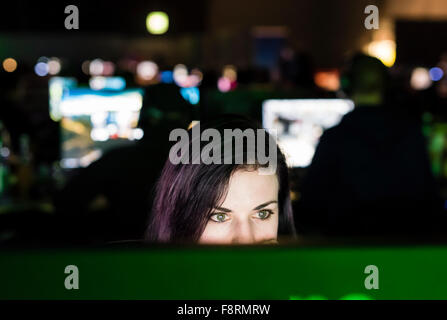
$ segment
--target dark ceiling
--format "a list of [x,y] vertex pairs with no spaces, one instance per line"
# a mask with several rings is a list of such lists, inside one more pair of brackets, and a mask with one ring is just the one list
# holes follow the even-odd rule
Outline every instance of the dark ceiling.
[[158,10],[167,12],[170,17],[170,26],[169,33],[173,34],[183,32],[201,32],[205,30],[206,0],[182,1],[166,0],[150,1],[132,0],[110,1],[100,0],[94,1],[80,0],[67,2],[63,1],[40,1],[14,0],[2,3],[0,13],[0,32],[16,32],[25,33],[42,32],[57,33],[66,31],[64,27],[64,20],[69,15],[64,13],[65,7],[70,4],[77,6],[79,10],[80,28],[76,32],[84,33],[129,34],[135,35],[146,34],[145,18],[149,12]]

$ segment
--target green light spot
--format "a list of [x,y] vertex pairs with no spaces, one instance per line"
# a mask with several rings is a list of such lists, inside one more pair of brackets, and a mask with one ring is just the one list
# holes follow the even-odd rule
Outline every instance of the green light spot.
[[348,294],[340,298],[340,300],[373,300],[373,298],[367,295],[363,294],[355,293],[351,293],[353,294]]

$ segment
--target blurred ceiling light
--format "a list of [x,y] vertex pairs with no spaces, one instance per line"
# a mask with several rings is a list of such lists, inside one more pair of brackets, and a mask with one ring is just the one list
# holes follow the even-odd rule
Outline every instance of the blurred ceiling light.
[[48,64],[48,73],[51,75],[56,75],[60,72],[61,68],[61,64],[59,59],[57,58],[52,58],[48,61],[47,66]]
[[187,80],[188,75],[188,71],[185,65],[181,64],[179,64],[175,66],[173,72],[173,78],[176,84],[182,87],[183,87],[185,83]]
[[137,66],[137,76],[146,81],[152,80],[158,73],[158,65],[151,61],[141,61]]
[[114,74],[115,70],[115,64],[113,62],[109,61],[105,61],[103,64],[103,75],[106,76],[112,76]]
[[6,72],[14,72],[17,68],[17,63],[15,59],[11,58],[8,58],[3,61],[3,67]]
[[231,65],[227,65],[223,68],[222,72],[222,76],[218,80],[218,89],[222,92],[227,92],[232,90],[236,88],[237,86],[237,70],[235,66]]
[[168,15],[164,12],[159,11],[155,11],[148,14],[146,20],[146,25],[148,32],[152,34],[159,35],[163,34],[167,32],[169,27],[169,19]]
[[44,63],[48,63],[50,59],[45,56],[41,56],[43,57],[39,57],[37,61],[37,63],[43,62]]
[[237,79],[237,70],[235,66],[231,65],[228,65],[224,67],[223,72],[223,77],[227,78],[228,79],[232,82],[235,82]]
[[424,68],[418,67],[420,68],[415,68],[412,73],[410,83],[412,88],[416,90],[424,90],[430,87],[432,83],[429,72],[426,68]]
[[438,67],[433,67],[435,68],[431,68],[429,72],[431,80],[434,81],[438,81],[442,79],[444,75],[444,73],[442,69]]
[[340,89],[340,78],[338,70],[327,70],[329,71],[324,71],[316,72],[314,76],[314,80],[316,85],[321,88],[330,91],[336,91]]
[[191,70],[190,74],[186,66],[182,64],[179,64],[174,67],[173,74],[173,78],[175,83],[180,87],[185,88],[189,88],[196,87],[200,85],[203,79],[203,74],[200,70],[196,68],[192,70]]
[[104,64],[103,60],[99,59],[94,59],[96,60],[91,61],[89,65],[89,73],[94,76],[97,76],[102,75],[102,74],[104,70]]
[[396,58],[396,45],[395,41],[389,40],[383,40],[379,41],[373,41],[368,45],[366,50],[368,54],[372,56],[377,58],[382,61],[382,63],[388,67],[392,67],[394,65]]
[[231,89],[231,82],[228,78],[224,77],[220,77],[218,81],[218,87],[219,91],[224,92],[229,92]]
[[201,81],[199,76],[195,74],[192,74],[187,77],[187,81],[185,83],[182,87],[185,88],[197,87],[200,83]]
[[38,76],[44,77],[44,76],[48,75],[49,69],[48,64],[44,62],[38,62],[35,66],[34,68],[35,72]]
[[83,73],[87,75],[91,74],[90,73],[89,69],[90,65],[90,61],[88,60],[83,62],[81,68]]
[[203,78],[203,73],[198,69],[196,68],[191,71],[191,75],[195,77],[196,80],[197,78],[197,83],[193,86],[197,86],[202,82]]

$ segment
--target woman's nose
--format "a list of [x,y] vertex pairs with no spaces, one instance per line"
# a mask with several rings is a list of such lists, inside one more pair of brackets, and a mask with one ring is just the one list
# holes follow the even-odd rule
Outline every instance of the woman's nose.
[[232,243],[235,244],[251,244],[256,242],[254,231],[249,221],[239,221],[235,227],[232,239]]

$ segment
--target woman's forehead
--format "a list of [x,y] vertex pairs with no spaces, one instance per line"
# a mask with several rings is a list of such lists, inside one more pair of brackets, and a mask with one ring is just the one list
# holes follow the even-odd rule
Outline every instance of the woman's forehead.
[[235,171],[230,178],[225,199],[220,206],[230,209],[248,209],[250,210],[268,201],[278,200],[278,195],[279,187],[277,175],[262,175],[256,170],[246,170],[243,169]]

